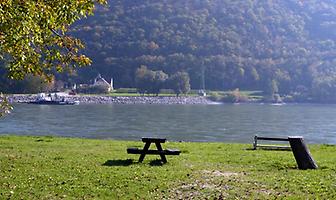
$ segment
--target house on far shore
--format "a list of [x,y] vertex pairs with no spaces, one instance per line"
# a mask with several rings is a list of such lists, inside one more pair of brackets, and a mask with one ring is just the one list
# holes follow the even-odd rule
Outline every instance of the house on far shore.
[[106,86],[108,88],[108,92],[109,92],[113,91],[114,87],[113,89],[113,78],[111,78],[110,83],[108,82],[103,78],[102,78],[101,74],[97,74],[99,75],[95,78],[92,86]]

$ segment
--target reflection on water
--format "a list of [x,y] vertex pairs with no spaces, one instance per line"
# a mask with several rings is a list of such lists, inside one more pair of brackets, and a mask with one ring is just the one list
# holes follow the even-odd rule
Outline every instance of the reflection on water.
[[106,138],[133,140],[138,140],[142,137],[149,136],[165,137],[170,140],[185,141],[251,142],[254,135],[277,136],[302,135],[309,143],[325,143],[336,144],[336,105],[290,105],[280,106],[249,104],[233,105],[229,104],[219,105],[89,105],[67,106],[35,105],[17,104],[13,113],[0,120],[0,134],[37,135],[51,135],[108,139]]

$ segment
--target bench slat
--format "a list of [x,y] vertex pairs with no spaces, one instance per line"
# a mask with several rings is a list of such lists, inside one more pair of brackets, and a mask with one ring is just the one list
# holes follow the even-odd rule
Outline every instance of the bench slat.
[[180,150],[176,149],[168,149],[164,150],[165,154],[168,155],[178,155],[182,152]]
[[132,147],[128,148],[127,149],[127,153],[130,154],[141,154],[143,150],[138,148]]
[[259,140],[269,140],[273,141],[271,140],[276,141],[289,141],[288,138],[282,138],[268,137],[262,137],[256,136],[256,139]]
[[289,146],[283,146],[269,145],[257,145],[257,147],[261,148],[276,149],[284,149],[291,150],[291,147]]

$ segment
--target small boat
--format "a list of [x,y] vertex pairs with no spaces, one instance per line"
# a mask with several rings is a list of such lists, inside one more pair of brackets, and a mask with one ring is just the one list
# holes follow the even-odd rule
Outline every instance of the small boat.
[[284,103],[273,103],[270,105],[277,106],[282,106],[286,104]]
[[48,105],[78,105],[79,103],[79,101],[70,101],[65,99],[65,97],[59,96],[55,93],[56,94],[50,94],[47,96],[46,97],[45,93],[40,93],[37,95],[37,99],[34,101],[27,102],[30,104]]

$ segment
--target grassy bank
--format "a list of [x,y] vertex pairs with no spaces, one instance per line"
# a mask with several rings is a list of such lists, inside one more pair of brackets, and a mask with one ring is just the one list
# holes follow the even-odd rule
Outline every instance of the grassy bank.
[[169,142],[164,144],[165,147],[182,149],[181,156],[169,156],[167,164],[161,165],[156,156],[146,156],[144,163],[137,163],[138,155],[126,155],[126,148],[130,146],[143,147],[142,142],[134,142],[46,137],[32,137],[0,136],[0,199],[73,199],[138,199],[183,199],[193,197],[197,199],[232,198],[244,199],[286,197],[297,199],[317,198],[332,199],[336,197],[336,146],[328,145],[309,145],[311,152],[319,166],[319,170],[297,170],[295,161],[291,152],[285,151],[245,150],[252,146],[248,144],[200,143],[177,143]]

